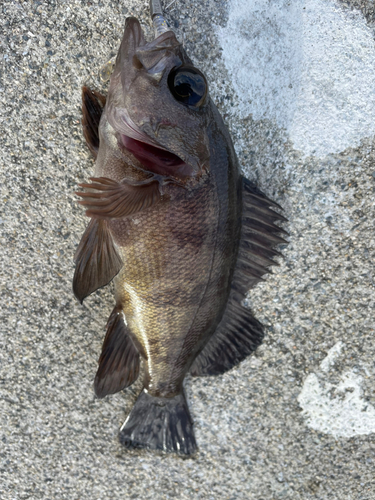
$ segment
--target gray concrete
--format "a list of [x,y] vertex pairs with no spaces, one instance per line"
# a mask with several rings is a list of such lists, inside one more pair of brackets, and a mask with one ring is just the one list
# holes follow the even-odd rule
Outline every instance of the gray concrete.
[[[257,180],[261,188],[286,208],[291,242],[273,275],[249,295],[249,302],[258,318],[269,326],[265,342],[255,355],[224,376],[207,379],[187,379],[186,384],[200,452],[192,459],[122,449],[117,440],[118,431],[140,390],[140,384],[120,394],[98,401],[91,390],[107,319],[114,303],[110,288],[96,293],[79,306],[72,294],[73,254],[87,222],[73,195],[78,183],[86,180],[92,172],[92,161],[82,138],[80,123],[80,88],[85,82],[100,90],[99,69],[118,48],[126,15],[136,15],[149,30],[146,1],[28,1],[2,0],[0,8],[1,72],[0,95],[0,210],[0,292],[1,296],[0,351],[0,499],[189,499],[331,499],[374,500],[375,444],[372,415],[375,406],[374,321],[374,221],[375,159],[374,136],[364,137],[357,145],[324,157],[304,156],[271,120],[236,115],[236,96],[212,27],[227,25],[229,8],[225,1],[175,1],[167,15],[197,65],[207,73],[213,97],[228,123],[246,175]],[[361,10],[369,29],[375,29],[373,0],[340,2],[344,15],[350,16],[350,5]],[[335,427],[336,416],[331,407],[346,403],[358,418],[358,428]],[[312,387],[314,380],[318,385],[317,405],[328,414],[322,431],[317,408],[302,402],[301,392]],[[344,375],[350,373],[353,384],[340,389]]]

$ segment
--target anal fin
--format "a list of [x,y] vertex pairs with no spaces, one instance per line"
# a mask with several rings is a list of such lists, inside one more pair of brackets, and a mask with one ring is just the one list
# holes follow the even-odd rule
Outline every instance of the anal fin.
[[108,284],[118,273],[123,265],[121,258],[117,251],[110,232],[107,221],[93,218],[89,223],[82,237],[74,258],[76,264],[73,282],[73,291],[78,300],[82,303],[86,297],[96,290]]
[[231,289],[224,314],[216,330],[190,368],[190,373],[194,376],[215,375],[223,373],[235,366],[244,359],[260,345],[264,336],[263,328],[260,322],[254,318],[250,310],[241,305],[248,290],[252,288],[262,279],[265,274],[270,273],[269,267],[278,264],[272,258],[281,255],[275,248],[278,244],[287,243],[279,234],[288,234],[274,222],[287,220],[273,208],[282,208],[263,194],[246,179],[242,178],[243,188],[242,192],[243,206],[241,236],[237,261],[232,280]]
[[95,378],[94,387],[96,395],[100,398],[102,398],[109,394],[113,394],[129,386],[138,378],[140,365],[140,355],[132,340],[125,322],[123,313],[121,308],[115,307],[111,314],[107,324],[107,331],[99,361],[99,367]]

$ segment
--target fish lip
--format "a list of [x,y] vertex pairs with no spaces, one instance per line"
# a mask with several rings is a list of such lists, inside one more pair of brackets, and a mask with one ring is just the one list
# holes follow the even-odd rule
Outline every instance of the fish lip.
[[157,175],[163,176],[167,178],[173,178],[183,180],[190,177],[193,177],[197,174],[192,166],[177,155],[167,149],[147,143],[143,141],[132,138],[123,134],[118,134],[118,144],[121,149],[124,149],[132,154],[142,165],[147,171],[150,171]]
[[107,119],[110,124],[115,131],[125,136],[130,138],[158,148],[163,150],[168,151],[167,149],[162,146],[156,141],[149,136],[137,125],[134,122],[131,118],[126,108],[117,108],[110,105],[107,114]]

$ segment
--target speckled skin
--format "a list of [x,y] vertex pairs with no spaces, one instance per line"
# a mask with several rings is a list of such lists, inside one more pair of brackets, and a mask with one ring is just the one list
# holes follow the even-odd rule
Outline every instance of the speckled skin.
[[[158,85],[158,101],[167,101],[167,117],[157,118],[165,122],[184,112],[189,115],[186,123],[180,122],[178,135],[181,139],[176,142],[176,127],[171,127],[173,149],[180,157],[189,158],[195,155],[200,169],[195,175],[162,186],[163,195],[155,205],[131,216],[110,221],[110,229],[124,262],[123,268],[115,279],[116,302],[123,310],[130,333],[146,363],[145,389],[153,396],[172,397],[181,392],[183,379],[193,361],[215,330],[223,314],[228,297],[238,249],[241,205],[239,168],[230,137],[216,108],[208,96],[204,109],[196,112],[172,99],[168,101],[170,93],[166,84],[166,78],[162,77]],[[96,165],[96,177],[106,177],[118,181],[147,179],[150,175],[132,154],[118,145],[119,132],[110,124],[115,102],[119,103],[121,81],[115,71],[107,103],[100,124],[100,147]],[[194,121],[197,129],[196,136],[202,136],[209,149],[209,160],[206,152],[193,152],[187,148],[191,126]],[[142,75],[143,91],[133,96],[132,107],[137,110],[134,121],[142,130],[150,125],[136,119],[143,108],[144,82],[146,78]],[[163,127],[162,139],[155,134],[156,140],[168,143],[168,127]],[[166,74],[176,63],[176,55],[172,54],[166,65]],[[122,62],[121,48],[117,66]],[[136,74],[133,88],[140,79]],[[157,106],[153,106],[148,114],[154,113]],[[182,48],[177,46],[176,51],[181,55]]]

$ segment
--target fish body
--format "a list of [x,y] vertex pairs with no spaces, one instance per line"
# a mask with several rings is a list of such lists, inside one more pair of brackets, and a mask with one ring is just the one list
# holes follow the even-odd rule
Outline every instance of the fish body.
[[138,376],[141,358],[145,364],[144,388],[120,433],[120,439],[127,446],[137,446],[189,454],[194,453],[196,446],[190,415],[183,391],[183,379],[189,371],[194,375],[209,375],[225,372],[253,351],[264,337],[261,325],[241,303],[247,290],[262,278],[277,253],[273,246],[283,241],[277,234],[282,230],[274,222],[283,218],[269,207],[276,205],[242,177],[229,133],[216,107],[210,98],[205,77],[191,62],[172,31],[165,32],[146,44],[139,22],[129,17],[125,29],[107,99],[85,87],[83,93],[83,121],[85,137],[96,158],[95,176],[90,184],[82,184],[88,191],[79,194],[91,220],[76,253],[76,269],[73,286],[76,296],[81,301],[90,293],[114,279],[116,305],[110,317],[95,382],[95,391],[100,398],[133,384]]
[[181,392],[183,379],[206,338],[212,334],[221,318],[230,290],[230,285],[238,248],[240,223],[239,219],[240,207],[238,192],[240,188],[240,176],[234,155],[227,154],[220,131],[216,129],[216,122],[212,122],[211,152],[209,171],[193,181],[186,188],[172,183],[167,185],[163,191],[163,200],[155,205],[128,218],[110,221],[109,226],[119,249],[124,265],[115,279],[116,299],[123,309],[128,325],[140,345],[142,357],[146,360],[147,381],[144,386],[151,395],[169,397]]

